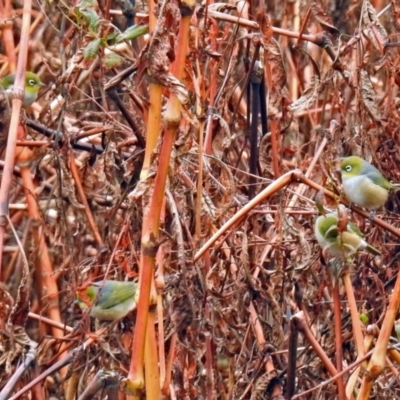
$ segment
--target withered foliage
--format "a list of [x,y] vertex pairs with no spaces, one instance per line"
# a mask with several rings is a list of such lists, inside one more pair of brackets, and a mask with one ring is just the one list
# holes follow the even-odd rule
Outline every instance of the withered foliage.
[[[48,374],[32,391],[34,398],[116,398],[118,391],[131,394],[128,376],[136,310],[120,321],[104,324],[92,319],[75,304],[77,287],[95,279],[138,279],[140,270],[143,215],[152,198],[152,189],[159,167],[162,131],[146,178],[140,179],[149,124],[149,83],[161,86],[164,107],[171,95],[179,98],[182,107],[165,190],[155,278],[158,297],[156,326],[163,394],[166,399],[279,399],[311,390],[303,399],[338,399],[338,380],[327,382],[333,374],[304,332],[308,330],[336,369],[333,293],[338,287],[340,299],[341,343],[343,369],[356,363],[358,354],[348,300],[339,277],[349,271],[363,334],[371,343],[364,353],[374,348],[400,267],[399,238],[377,223],[350,211],[345,216],[358,225],[368,242],[383,253],[379,258],[360,251],[346,267],[335,270],[336,285],[314,237],[317,190],[296,182],[277,192],[239,218],[198,260],[196,254],[214,234],[257,194],[284,173],[298,168],[312,181],[338,194],[335,201],[318,193],[318,208],[336,209],[341,191],[335,160],[355,153],[377,166],[388,180],[400,183],[400,1],[394,0],[379,14],[375,7],[383,2],[330,0],[289,2],[237,3],[198,4],[192,17],[184,81],[177,81],[171,68],[178,52],[180,10],[178,2],[159,2],[153,10],[158,17],[154,33],[147,35],[148,5],[127,1],[66,0],[34,3],[27,68],[36,72],[47,85],[36,104],[20,118],[27,135],[23,142],[34,152],[28,164],[36,192],[25,191],[20,171],[26,164],[16,164],[10,191],[10,219],[0,220],[7,226],[3,249],[0,294],[0,399],[22,389],[42,373]],[[369,398],[400,399],[397,353],[389,353],[392,367],[376,378]],[[375,216],[400,229],[400,192],[392,190],[388,203]],[[48,251],[59,296],[50,296],[43,277],[41,238]],[[0,112],[2,160],[9,126],[10,106],[2,93]],[[21,1],[13,1],[10,23],[17,44],[21,34]],[[249,179],[250,136],[258,144],[257,177]],[[6,38],[2,36],[1,74],[8,73]],[[32,193],[41,218],[33,217],[26,205]],[[400,322],[395,322],[389,344],[398,347]],[[54,326],[39,317],[54,317],[48,310],[58,310],[60,325]],[[262,90],[249,79],[256,67],[261,73]],[[363,371],[350,390],[357,397]],[[68,354],[68,365],[49,371]],[[344,387],[355,368],[344,373]],[[143,31],[139,34],[131,27],[134,20]],[[163,122],[165,106],[158,116]],[[254,136],[249,129],[259,125]],[[100,335],[92,333],[106,327]]]

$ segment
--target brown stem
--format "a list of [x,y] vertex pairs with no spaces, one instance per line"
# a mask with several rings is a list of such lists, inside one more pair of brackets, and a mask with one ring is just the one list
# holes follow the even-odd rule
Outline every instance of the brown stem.
[[100,247],[104,245],[102,238],[97,228],[97,226],[92,213],[91,212],[90,207],[85,194],[79,173],[75,160],[73,153],[70,150],[69,154],[70,170],[76,186],[80,199],[83,204],[85,208],[85,213],[91,229],[97,242]]
[[[333,293],[334,317],[335,325],[334,323],[335,339],[335,353],[337,373],[340,373],[343,369],[343,365],[342,334],[341,312],[340,301],[339,284],[337,281],[333,288]],[[346,399],[344,383],[342,374],[337,378],[338,392],[338,399],[342,400]]]
[[8,207],[10,188],[13,172],[15,157],[17,134],[22,103],[22,96],[24,92],[25,80],[25,74],[27,59],[32,2],[31,0],[24,1],[22,24],[21,32],[20,49],[16,74],[15,78],[14,93],[18,95],[12,101],[12,112],[8,135],[8,141],[6,150],[5,163],[0,188],[0,275],[1,277],[2,254],[6,224],[4,218],[9,212]]
[[396,283],[389,301],[389,305],[386,312],[375,348],[367,367],[367,373],[365,374],[357,400],[364,400],[368,399],[374,381],[384,370],[386,362],[387,349],[390,337],[396,317],[400,303],[400,274],[397,275]]

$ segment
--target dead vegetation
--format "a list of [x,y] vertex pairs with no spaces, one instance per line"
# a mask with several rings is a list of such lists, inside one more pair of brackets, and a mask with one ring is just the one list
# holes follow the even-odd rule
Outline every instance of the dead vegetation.
[[[195,4],[162,1],[150,4],[99,0],[33,2],[24,0],[1,4],[2,40],[1,76],[25,68],[36,72],[48,86],[34,106],[19,114],[19,100],[0,104],[3,151],[0,202],[1,289],[0,294],[0,399],[19,398],[27,390],[36,399],[170,398],[175,399],[368,399],[396,399],[400,397],[398,339],[400,289],[398,279],[400,225],[398,192],[393,191],[386,206],[372,222],[367,213],[354,207],[348,216],[383,255],[376,258],[362,251],[338,273],[335,286],[313,235],[318,203],[334,209],[340,201],[340,181],[334,171],[337,158],[356,153],[376,165],[389,180],[400,183],[399,47],[398,42],[400,3],[359,1],[275,2],[266,8],[256,2]],[[75,305],[77,287],[89,281],[106,279],[137,279],[142,270],[138,309],[119,322],[103,324],[92,320]]]

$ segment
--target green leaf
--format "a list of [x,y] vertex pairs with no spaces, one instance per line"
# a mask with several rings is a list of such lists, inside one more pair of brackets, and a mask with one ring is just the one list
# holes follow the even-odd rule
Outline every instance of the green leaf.
[[116,38],[118,34],[116,32],[112,32],[108,34],[106,38],[106,40],[107,42],[112,41],[114,41]]
[[128,29],[117,36],[116,41],[118,43],[125,40],[131,40],[143,35],[148,32],[148,25],[138,25],[128,28]]
[[86,19],[89,24],[89,26],[95,33],[97,30],[97,26],[98,22],[100,19],[99,15],[93,10],[91,9],[81,9],[80,11],[81,13]]
[[83,53],[84,59],[87,60],[93,60],[96,56],[99,50],[101,43],[101,39],[98,38],[88,43],[88,45],[84,48]]
[[363,324],[366,325],[369,323],[369,318],[367,314],[365,313],[360,313],[359,316],[360,319]]
[[107,68],[110,69],[120,65],[122,63],[123,59],[122,57],[115,53],[109,53],[111,54],[107,54],[104,58],[104,63]]

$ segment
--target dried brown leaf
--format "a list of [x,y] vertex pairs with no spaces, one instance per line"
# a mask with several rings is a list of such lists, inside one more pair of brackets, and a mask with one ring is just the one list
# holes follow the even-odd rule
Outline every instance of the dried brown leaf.
[[108,193],[117,198],[121,193],[121,183],[123,179],[123,173],[120,167],[116,162],[115,157],[119,157],[113,143],[110,143],[107,147],[107,151],[105,151],[97,157],[93,165],[88,154],[88,156],[80,169],[80,175],[85,178],[81,180],[86,191],[91,191],[97,193]]
[[315,74],[310,81],[309,87],[303,92],[302,96],[291,104],[288,108],[290,112],[298,111],[302,111],[308,109],[313,106],[314,106],[317,100],[322,87],[321,83],[318,77]]
[[187,330],[191,324],[193,320],[194,313],[193,306],[192,302],[186,288],[182,288],[179,292],[177,289],[174,293],[174,297],[170,309],[171,321],[172,321],[174,328],[177,333],[179,340],[184,343],[188,343]]
[[30,301],[29,297],[30,293],[30,279],[28,266],[25,267],[27,268],[23,268],[23,276],[19,285],[18,290],[17,299],[10,315],[9,319],[9,323],[13,326],[25,326],[26,321],[30,310]]
[[380,22],[378,17],[376,11],[372,5],[369,0],[363,0],[362,21],[365,27],[367,36],[370,40],[374,47],[381,52],[383,52],[384,47],[387,42],[388,38],[387,32],[383,26]]
[[212,207],[214,210],[214,214],[216,218],[224,216],[225,212],[230,208],[233,202],[236,191],[236,184],[231,170],[221,159],[214,157],[205,157],[204,162],[205,179],[209,182],[207,193],[208,194],[207,198],[212,202]]
[[188,100],[188,92],[185,87],[170,71],[170,64],[175,58],[175,49],[171,44],[176,41],[176,35],[177,27],[181,17],[179,9],[175,3],[161,3],[165,8],[158,21],[156,31],[154,32],[147,52],[140,55],[144,58],[140,62],[146,64],[148,69],[148,79],[152,82],[158,83],[175,94],[182,104],[186,104]]
[[391,8],[390,8],[393,24],[398,31],[400,30],[400,0],[391,0]]
[[272,380],[276,377],[277,373],[275,370],[273,371],[268,373],[268,372],[260,376],[255,382],[252,388],[252,393],[250,399],[251,400],[261,400],[266,399],[266,393],[265,393]]
[[360,76],[361,96],[365,106],[371,116],[375,121],[379,121],[381,118],[380,113],[376,99],[376,94],[372,85],[368,72],[364,70],[360,70]]
[[214,138],[212,145],[213,153],[217,158],[222,159],[224,153],[231,145],[234,137],[227,123],[223,118],[218,115],[217,117],[219,122],[220,128],[217,132]]
[[314,1],[311,5],[311,10],[312,14],[314,17],[316,19],[323,29],[327,31],[333,35],[337,35],[339,34],[339,30],[332,24],[332,20],[326,13],[323,9],[323,8],[322,4],[315,2]]
[[67,146],[63,146],[60,157],[58,158],[59,162],[59,166],[62,174],[57,183],[55,190],[56,193],[60,193],[59,185],[61,185],[61,192],[65,198],[68,198],[68,200],[73,207],[79,210],[84,209],[84,207],[77,198],[75,182],[71,174],[69,165],[68,154],[73,150]]

